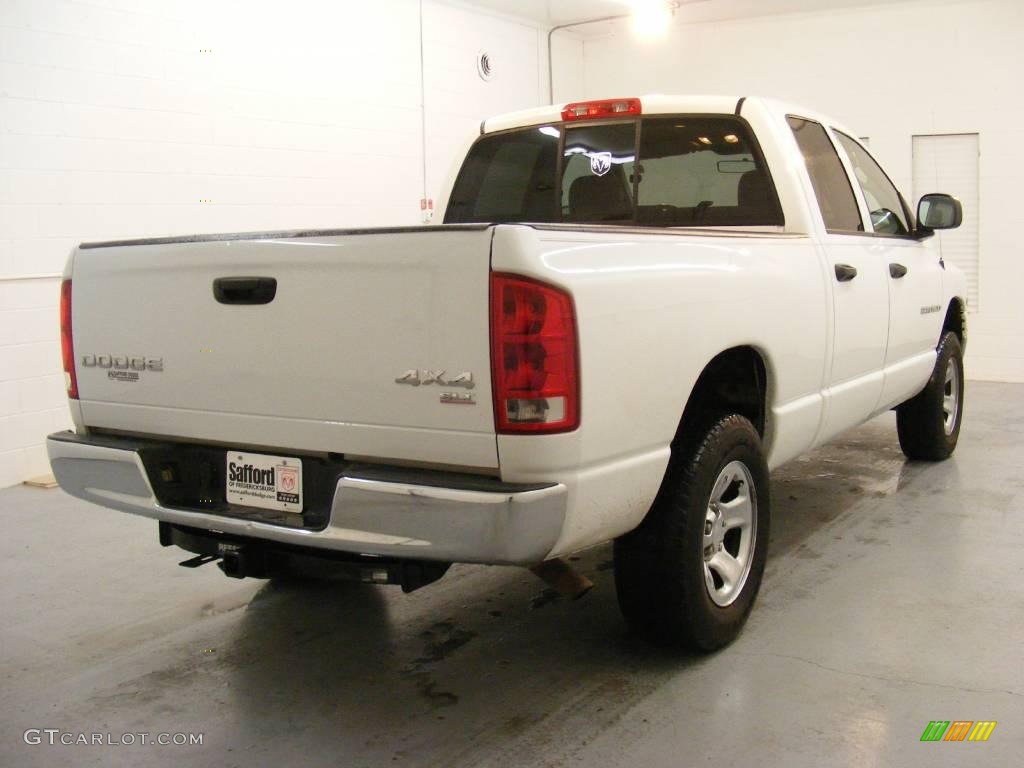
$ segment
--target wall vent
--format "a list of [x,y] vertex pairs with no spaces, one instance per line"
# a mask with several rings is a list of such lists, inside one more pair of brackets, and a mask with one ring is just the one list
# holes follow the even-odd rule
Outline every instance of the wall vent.
[[482,50],[478,52],[476,60],[477,72],[481,79],[485,81],[490,81],[494,75],[494,64],[493,59],[488,52]]

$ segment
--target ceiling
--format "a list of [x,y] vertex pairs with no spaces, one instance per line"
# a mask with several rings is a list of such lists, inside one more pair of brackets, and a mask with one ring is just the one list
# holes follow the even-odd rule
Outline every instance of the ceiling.
[[[678,0],[680,7],[676,14],[690,21],[711,21],[793,13],[819,12],[852,7],[916,1],[911,0],[814,0]],[[552,26],[590,19],[629,13],[631,3],[627,0],[463,0],[466,4]],[[579,33],[586,34],[585,27]]]

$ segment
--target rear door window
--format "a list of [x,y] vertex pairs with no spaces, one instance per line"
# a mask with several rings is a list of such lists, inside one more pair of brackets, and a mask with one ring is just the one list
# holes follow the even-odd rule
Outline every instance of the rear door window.
[[822,216],[826,230],[830,232],[850,233],[863,232],[864,228],[852,186],[834,146],[821,123],[790,115],[787,119],[802,154]]

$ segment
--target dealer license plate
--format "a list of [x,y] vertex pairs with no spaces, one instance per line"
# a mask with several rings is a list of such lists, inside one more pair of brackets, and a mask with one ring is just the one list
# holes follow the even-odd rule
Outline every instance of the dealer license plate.
[[298,458],[229,451],[226,456],[226,498],[228,503],[297,513],[301,513],[303,508],[302,489],[302,464]]

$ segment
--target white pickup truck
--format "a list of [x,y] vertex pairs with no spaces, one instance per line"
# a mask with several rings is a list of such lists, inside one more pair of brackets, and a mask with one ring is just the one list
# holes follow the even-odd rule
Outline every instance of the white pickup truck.
[[439,578],[452,562],[535,566],[613,539],[618,600],[628,623],[644,637],[707,651],[734,639],[750,611],[762,578],[769,532],[769,470],[888,409],[896,408],[900,444],[911,459],[941,460],[954,451],[964,408],[965,277],[942,259],[934,231],[961,223],[960,203],[946,194],[925,195],[914,213],[854,133],[809,110],[757,98],[649,96],[546,107],[485,120],[445,193],[443,225],[381,229],[259,232],[84,243],[71,253],[64,276],[61,313],[64,364],[75,430],[51,435],[47,443],[55,477],[68,493],[101,505],[157,519],[161,542],[193,552],[187,566],[215,560],[228,575],[267,577],[292,569],[416,588]]

